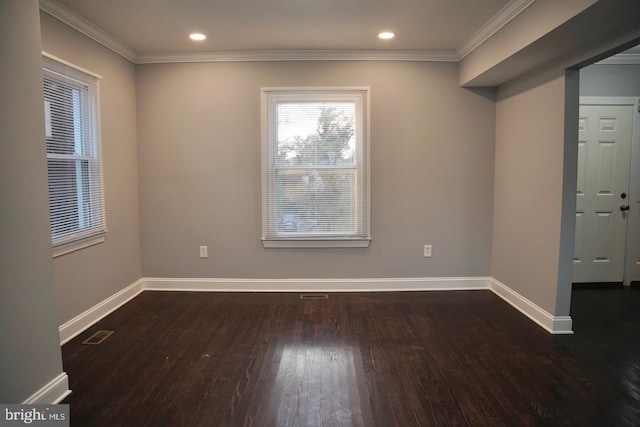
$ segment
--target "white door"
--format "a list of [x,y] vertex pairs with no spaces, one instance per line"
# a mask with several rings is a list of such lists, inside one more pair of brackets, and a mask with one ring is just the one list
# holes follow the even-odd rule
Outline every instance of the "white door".
[[632,126],[632,106],[580,105],[579,125],[578,175],[573,283],[600,282],[623,282],[625,252],[629,199],[629,182]]

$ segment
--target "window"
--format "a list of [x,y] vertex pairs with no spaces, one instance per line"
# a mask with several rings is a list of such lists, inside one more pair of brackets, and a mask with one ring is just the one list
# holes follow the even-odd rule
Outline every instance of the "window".
[[309,89],[267,88],[262,90],[263,128],[263,192],[262,196],[263,218],[263,247],[368,247],[370,240],[369,214],[368,127],[368,88],[322,89]]
[[43,82],[50,216],[52,242],[56,256],[103,241],[106,229],[99,137],[99,77],[80,70],[46,54],[43,58]]

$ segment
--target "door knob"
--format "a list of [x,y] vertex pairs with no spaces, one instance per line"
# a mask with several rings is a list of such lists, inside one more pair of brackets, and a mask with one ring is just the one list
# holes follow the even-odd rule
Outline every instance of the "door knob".
[[620,210],[624,212],[624,211],[628,211],[630,208],[630,206],[628,205],[624,205],[624,204],[620,206]]
[[626,199],[627,195],[624,191],[623,194],[622,192],[620,196],[621,198],[622,199]]

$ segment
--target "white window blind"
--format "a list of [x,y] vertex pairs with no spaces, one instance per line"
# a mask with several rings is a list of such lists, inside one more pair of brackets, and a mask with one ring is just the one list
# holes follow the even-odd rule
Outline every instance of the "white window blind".
[[103,186],[99,137],[99,78],[65,63],[44,55],[43,60],[43,79],[49,198],[52,243],[55,247],[86,239],[91,239],[106,232],[106,222],[103,195]]
[[369,210],[368,128],[368,89],[278,89],[263,89],[263,242],[266,247],[331,247],[338,246],[367,247],[370,239]]

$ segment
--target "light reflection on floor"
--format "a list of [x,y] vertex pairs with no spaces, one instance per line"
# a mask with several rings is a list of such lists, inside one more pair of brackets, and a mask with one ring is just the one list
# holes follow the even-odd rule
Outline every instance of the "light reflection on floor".
[[355,413],[351,408],[361,408],[356,376],[354,348],[348,345],[314,344],[283,345],[278,369],[271,394],[272,398],[271,411],[277,411],[277,425],[293,421],[292,425],[363,425],[361,410]]

